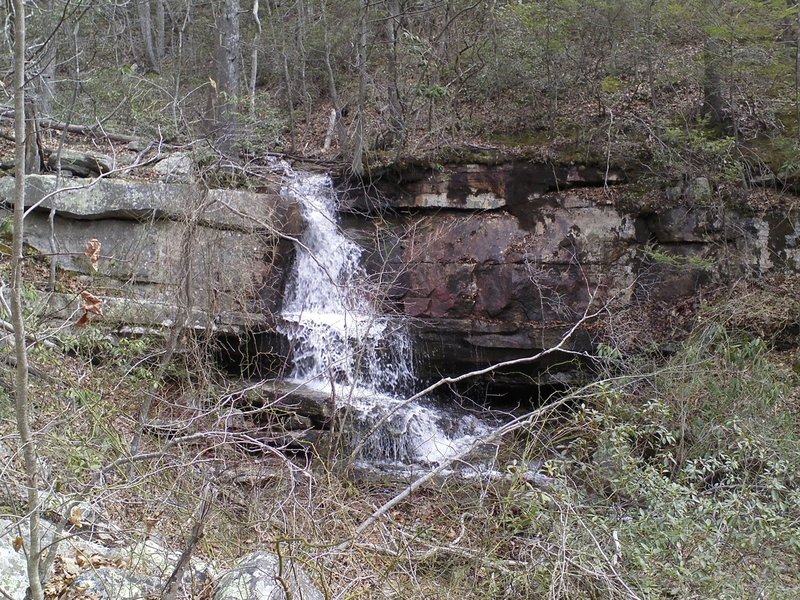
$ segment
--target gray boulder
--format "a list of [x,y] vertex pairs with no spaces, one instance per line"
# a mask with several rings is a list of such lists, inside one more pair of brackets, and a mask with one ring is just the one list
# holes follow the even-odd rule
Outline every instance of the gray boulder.
[[110,158],[101,155],[93,154],[71,150],[63,149],[60,153],[53,153],[48,158],[47,165],[49,169],[54,170],[58,168],[59,158],[62,171],[70,171],[74,176],[82,177],[97,176],[101,174],[110,172],[112,169],[112,162]]
[[15,600],[23,600],[28,585],[25,556],[21,548],[19,552],[14,549],[15,538],[21,534],[13,522],[3,519],[0,523],[0,587],[7,595]]
[[162,585],[161,581],[156,578],[137,575],[128,570],[111,567],[101,567],[91,570],[83,571],[69,587],[70,597],[85,597],[100,600],[145,600],[160,592]]
[[325,596],[314,583],[310,577],[295,561],[286,558],[282,560],[274,553],[260,551],[241,558],[236,567],[221,577],[212,600],[289,600],[325,600]]
[[155,172],[159,175],[160,179],[166,183],[191,183],[194,177],[195,164],[190,155],[183,153],[177,153],[169,156],[158,162],[153,168]]

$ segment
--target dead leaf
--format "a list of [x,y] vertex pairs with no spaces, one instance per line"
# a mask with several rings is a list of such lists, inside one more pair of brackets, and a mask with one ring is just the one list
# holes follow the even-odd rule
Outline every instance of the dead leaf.
[[89,259],[92,270],[97,271],[98,269],[98,262],[100,257],[100,253],[102,244],[98,239],[94,238],[87,242],[85,253]]
[[83,328],[87,326],[89,322],[88,312],[84,312],[81,316],[74,324],[76,327]]
[[80,293],[80,295],[83,301],[83,309],[85,312],[103,316],[102,306],[104,301],[85,290]]
[[83,509],[76,506],[71,508],[69,518],[69,522],[76,527],[82,527]]
[[24,540],[22,536],[16,536],[13,542],[13,547],[16,552],[20,552],[24,545]]
[[218,91],[217,90],[217,84],[215,80],[210,77],[209,78],[209,82],[214,92]]
[[68,556],[61,556],[61,563],[62,571],[64,576],[69,579],[73,579],[77,577],[81,571],[81,569],[77,561]]

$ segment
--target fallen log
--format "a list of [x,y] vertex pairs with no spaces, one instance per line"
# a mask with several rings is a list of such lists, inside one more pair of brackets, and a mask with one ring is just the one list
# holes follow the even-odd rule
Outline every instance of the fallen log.
[[[49,118],[39,118],[39,126],[43,128],[52,129],[73,133],[106,139],[113,142],[128,143],[141,139],[136,136],[125,135],[106,132],[98,125],[85,125],[71,124],[59,121]],[[14,118],[14,111],[9,109],[0,110],[0,119],[11,120]]]

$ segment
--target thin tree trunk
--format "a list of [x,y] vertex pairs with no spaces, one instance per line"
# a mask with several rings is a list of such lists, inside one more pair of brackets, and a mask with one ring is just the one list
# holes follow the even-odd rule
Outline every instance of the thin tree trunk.
[[240,91],[241,70],[239,57],[240,35],[240,23],[239,16],[240,4],[239,0],[225,0],[221,13],[218,18],[217,79],[217,102],[216,111],[219,149],[226,154],[231,153],[238,139],[238,128],[237,107]]
[[304,1],[300,0],[296,3],[298,16],[297,23],[297,28],[295,36],[297,50],[298,54],[297,61],[299,63],[300,87],[305,114],[309,115],[312,109],[311,102],[311,96],[308,91],[306,74],[308,62],[305,49],[306,23],[306,7]]
[[403,119],[398,80],[398,62],[397,51],[400,14],[399,0],[387,0],[387,9],[389,13],[386,20],[387,52],[387,66],[388,86],[387,93],[388,99],[389,129],[385,140],[389,146],[393,144],[402,136],[403,128]]
[[39,7],[40,17],[33,22],[38,24],[38,37],[47,42],[45,48],[39,52],[38,65],[38,76],[35,81],[37,106],[43,114],[48,115],[52,113],[52,106],[56,91],[56,78],[57,48],[56,37],[48,38],[57,25],[58,13],[53,0],[41,0]]
[[331,51],[330,38],[328,33],[327,10],[327,5],[324,1],[321,6],[324,46],[324,61],[328,80],[329,94],[333,107],[330,127],[331,131],[326,138],[323,148],[326,152],[330,147],[334,133],[338,142],[338,156],[342,156],[346,154],[345,148],[347,144],[347,132],[345,127],[342,122],[342,105],[339,97],[331,61]]
[[23,280],[22,270],[25,199],[25,160],[26,156],[25,133],[25,55],[26,41],[24,0],[13,0],[14,20],[14,67],[15,125],[15,172],[14,231],[12,246],[11,312],[14,331],[16,365],[14,385],[16,421],[24,464],[27,494],[27,508],[30,533],[28,542],[26,567],[29,583],[28,596],[33,600],[43,600],[43,592],[39,570],[41,555],[41,531],[39,505],[38,470],[35,441],[33,436],[29,411],[28,382],[28,359],[21,296]]
[[35,98],[26,99],[25,106],[25,172],[29,174],[37,174],[41,172],[42,165],[41,156],[41,147],[38,122],[37,110],[35,104]]
[[256,30],[254,34],[253,45],[251,54],[250,91],[250,113],[251,117],[255,117],[255,106],[256,86],[258,71],[258,57],[262,31],[262,25],[259,16],[259,0],[254,0],[252,11],[253,17],[256,24]]
[[155,55],[159,65],[159,67],[165,56],[165,22],[166,20],[164,0],[156,0],[155,21],[154,41],[155,49]]
[[280,44],[280,50],[277,46],[277,31],[275,25],[275,20],[283,21],[272,14],[271,2],[267,2],[266,5],[268,11],[271,34],[273,41],[273,47],[276,52],[280,51],[283,63],[283,70],[286,92],[287,109],[289,121],[289,131],[291,147],[295,148],[295,140],[296,132],[294,114],[294,106],[293,87],[290,75],[289,66],[288,52],[286,44],[286,35],[285,28],[281,33]]
[[647,9],[645,15],[646,23],[645,58],[648,82],[648,86],[650,90],[651,102],[651,107],[655,110],[657,106],[657,92],[656,88],[653,58],[653,47],[655,40],[653,21],[653,15],[655,0],[649,0],[647,3]]
[[148,68],[155,72],[159,72],[159,62],[155,53],[151,12],[151,0],[137,0],[136,3],[137,8],[145,58]]
[[707,37],[704,43],[703,59],[704,63],[703,94],[703,100],[705,113],[710,119],[712,125],[721,127],[724,123],[724,105],[722,83],[720,73],[721,66],[720,47],[719,41],[711,37]]
[[354,146],[351,167],[352,173],[358,176],[363,175],[363,156],[365,149],[365,129],[364,125],[367,93],[366,88],[367,70],[366,63],[367,41],[367,14],[369,6],[369,0],[361,0],[361,7],[359,19],[359,34],[357,48],[357,65],[359,76],[358,109],[357,113],[356,130],[354,136]]
[[793,0],[792,4],[796,13],[795,20],[795,71],[794,92],[795,114],[798,138],[800,138],[800,2]]

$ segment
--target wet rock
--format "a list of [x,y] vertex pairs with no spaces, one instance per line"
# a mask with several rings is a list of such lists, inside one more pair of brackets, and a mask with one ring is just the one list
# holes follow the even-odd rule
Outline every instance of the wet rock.
[[270,411],[273,415],[288,414],[307,419],[314,427],[321,428],[327,426],[332,416],[333,404],[329,393],[308,386],[281,381],[264,382],[264,383],[249,390],[243,401],[255,407]]
[[294,560],[264,551],[254,553],[239,560],[236,567],[221,577],[212,600],[324,600],[325,596],[318,588],[303,568]]

